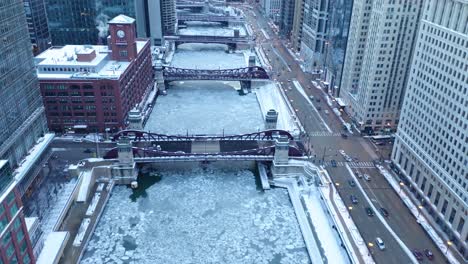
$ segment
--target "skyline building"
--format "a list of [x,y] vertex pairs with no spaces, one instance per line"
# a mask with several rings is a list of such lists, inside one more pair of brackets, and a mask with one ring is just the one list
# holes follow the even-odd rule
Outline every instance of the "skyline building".
[[305,72],[311,72],[315,70],[320,66],[323,65],[323,56],[325,53],[325,41],[326,41],[329,0],[304,0],[304,10],[302,28],[300,53],[304,61],[303,65]]
[[291,0],[283,0],[282,3],[281,10],[281,14],[279,26],[279,32],[281,36],[289,39],[292,35],[292,30],[294,21],[295,3],[297,1]]
[[135,17],[137,21],[137,27],[138,37],[150,38],[152,45],[158,46],[162,45],[164,35],[173,35],[176,33],[177,25],[175,4],[175,0],[159,0],[155,1],[147,0],[135,0]]
[[0,159],[9,160],[10,167],[15,167],[36,142],[39,137],[47,132],[46,120],[34,64],[24,8],[22,1],[0,0],[0,39],[9,41],[0,41]]
[[7,160],[0,160],[0,239],[1,243],[0,258],[1,263],[23,263],[25,264],[34,263],[35,260],[31,243],[23,212],[23,205],[16,189],[16,182],[11,174],[12,172]]
[[445,240],[450,240],[463,256],[468,260],[468,215],[468,155],[468,134],[467,99],[468,81],[467,63],[468,51],[468,1],[450,0],[446,1],[428,0],[425,4],[417,39],[399,125],[392,155],[392,161],[401,171],[416,199],[421,201],[434,225],[446,234]]
[[61,46],[70,44],[77,45],[93,45],[105,43],[108,32],[108,23],[109,19],[118,15],[123,14],[131,17],[135,17],[135,2],[124,0],[109,0],[105,1],[101,0],[75,1],[47,0],[47,13],[50,33],[53,46]]
[[302,32],[302,28],[304,12],[304,1],[302,0],[296,0],[295,3],[293,19],[292,34],[291,39],[292,49],[297,52],[300,51],[301,43]]
[[45,0],[23,0],[24,5],[30,38],[33,46],[33,50],[34,56],[45,50],[51,46],[51,40],[48,27],[47,15],[46,13]]
[[280,20],[282,9],[281,10],[283,0],[261,0],[260,2],[263,9],[262,11],[266,14],[267,17],[271,18],[274,22],[278,24]]
[[140,104],[148,95],[152,87],[153,79],[150,46],[148,39],[136,39],[136,32],[135,19],[123,15],[119,15],[108,22],[110,35],[108,39],[108,45],[68,45],[61,47],[53,47],[42,53],[36,57],[37,70],[42,94],[46,108],[47,119],[50,130],[61,132],[76,130],[91,132],[117,131],[126,127],[126,121],[128,113],[131,109]]
[[403,101],[406,83],[408,79],[410,64],[421,12],[423,0],[400,1],[388,0],[380,2],[361,0],[355,0],[353,6],[350,30],[354,34],[350,34],[348,39],[342,78],[340,95],[346,105],[345,110],[361,133],[371,134],[376,133],[389,133],[396,130],[398,124],[400,111]]
[[353,0],[330,0],[328,27],[327,38],[325,49],[325,55],[324,59],[325,67],[324,66],[325,74],[324,79],[329,85],[329,91],[332,96],[339,97],[339,89],[343,68],[349,29],[350,25]]

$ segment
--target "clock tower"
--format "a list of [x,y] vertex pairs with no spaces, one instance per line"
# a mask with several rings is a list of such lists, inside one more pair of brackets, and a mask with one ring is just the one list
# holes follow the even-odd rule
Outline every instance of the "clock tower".
[[112,60],[123,61],[131,61],[137,57],[136,36],[136,30],[135,19],[129,17],[121,14],[122,15],[117,16],[108,22],[110,35],[108,38],[108,43],[109,47],[112,51]]

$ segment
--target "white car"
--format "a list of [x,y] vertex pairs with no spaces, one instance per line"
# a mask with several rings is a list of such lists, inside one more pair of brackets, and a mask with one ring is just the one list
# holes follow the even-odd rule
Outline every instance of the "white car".
[[366,181],[370,181],[371,179],[371,178],[368,174],[364,174],[364,178]]
[[384,250],[385,249],[385,245],[383,241],[380,237],[377,237],[376,240],[377,246],[378,246],[380,250]]
[[326,114],[329,114],[329,111],[328,110],[324,110],[325,115]]

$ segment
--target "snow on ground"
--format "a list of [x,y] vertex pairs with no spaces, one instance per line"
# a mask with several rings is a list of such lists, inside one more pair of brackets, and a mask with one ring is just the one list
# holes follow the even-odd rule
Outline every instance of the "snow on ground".
[[198,168],[191,170],[160,171],[161,180],[143,191],[142,195],[131,200],[132,189],[121,186],[115,187],[111,197],[84,255],[82,263],[86,264],[115,263],[175,263],[179,264],[190,263],[254,263],[258,264],[269,263],[309,263],[303,239],[287,191],[283,189],[273,189],[265,193],[257,189],[253,172],[246,170],[203,170]]
[[278,112],[278,119],[277,128],[286,130],[298,135],[299,129],[295,124],[294,119],[289,110],[286,104],[282,98],[280,92],[274,83],[275,82],[264,82],[263,85],[260,83],[258,83],[259,89],[255,90],[262,113],[264,116],[268,110],[273,109]]
[[307,193],[303,196],[307,210],[310,212],[311,216],[310,218],[314,227],[315,232],[316,232],[325,255],[329,263],[340,263],[345,264],[350,262],[344,249],[340,245],[340,240],[336,232],[332,227],[331,219],[329,219],[329,215],[326,214],[322,205],[320,201],[320,194],[319,194],[316,186],[312,186],[307,189]]
[[179,35],[190,35],[213,36],[234,36],[234,30],[237,29],[239,30],[239,36],[246,36],[246,31],[244,27],[239,25],[240,26],[232,26],[226,27],[216,26],[217,23],[211,22],[187,22],[188,28],[179,29]]
[[247,63],[243,52],[229,53],[225,52],[228,46],[220,44],[194,44],[191,43],[187,44],[183,44],[178,47],[172,59],[171,66],[175,67],[193,69],[226,69],[247,67]]
[[171,85],[167,91],[169,95],[158,97],[153,110],[146,124],[145,129],[149,131],[167,134],[213,134],[222,134],[224,129],[224,134],[238,134],[255,132],[264,129],[264,123],[255,94],[248,94],[241,97],[232,85],[239,86],[239,82],[197,81],[191,82],[174,82],[175,85]]

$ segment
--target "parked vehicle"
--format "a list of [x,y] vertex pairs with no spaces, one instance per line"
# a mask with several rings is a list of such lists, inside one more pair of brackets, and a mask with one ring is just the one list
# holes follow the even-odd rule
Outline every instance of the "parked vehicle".
[[358,204],[358,200],[356,196],[355,195],[351,195],[350,198],[351,202],[354,204]]
[[423,255],[419,250],[413,249],[412,251],[414,256],[415,256],[417,260],[423,260]]
[[384,250],[385,249],[385,245],[383,241],[380,237],[377,237],[376,240],[377,246],[378,246],[380,250]]
[[371,179],[371,178],[368,174],[364,174],[363,176],[366,181],[370,181]]
[[431,250],[427,249],[424,249],[424,252],[426,256],[429,260],[433,260],[434,258],[434,256]]
[[325,115],[326,114],[329,114],[329,111],[328,110],[324,110]]
[[347,137],[349,136],[345,133],[341,133],[341,137],[345,139],[349,138]]
[[331,163],[332,167],[337,167],[337,164],[335,160],[331,160]]
[[386,217],[390,216],[389,215],[388,211],[384,208],[382,206],[380,209],[381,214]]
[[355,171],[355,175],[356,174],[358,178],[362,178],[363,177],[362,173],[358,172],[360,171]]
[[357,184],[353,181],[355,180],[349,180],[348,182],[351,187],[355,187],[356,185]]
[[317,110],[320,111],[321,109],[320,105],[318,108],[317,106]]
[[374,210],[373,212],[372,208],[368,207],[365,208],[367,209],[365,209],[368,216],[370,217],[374,216]]

